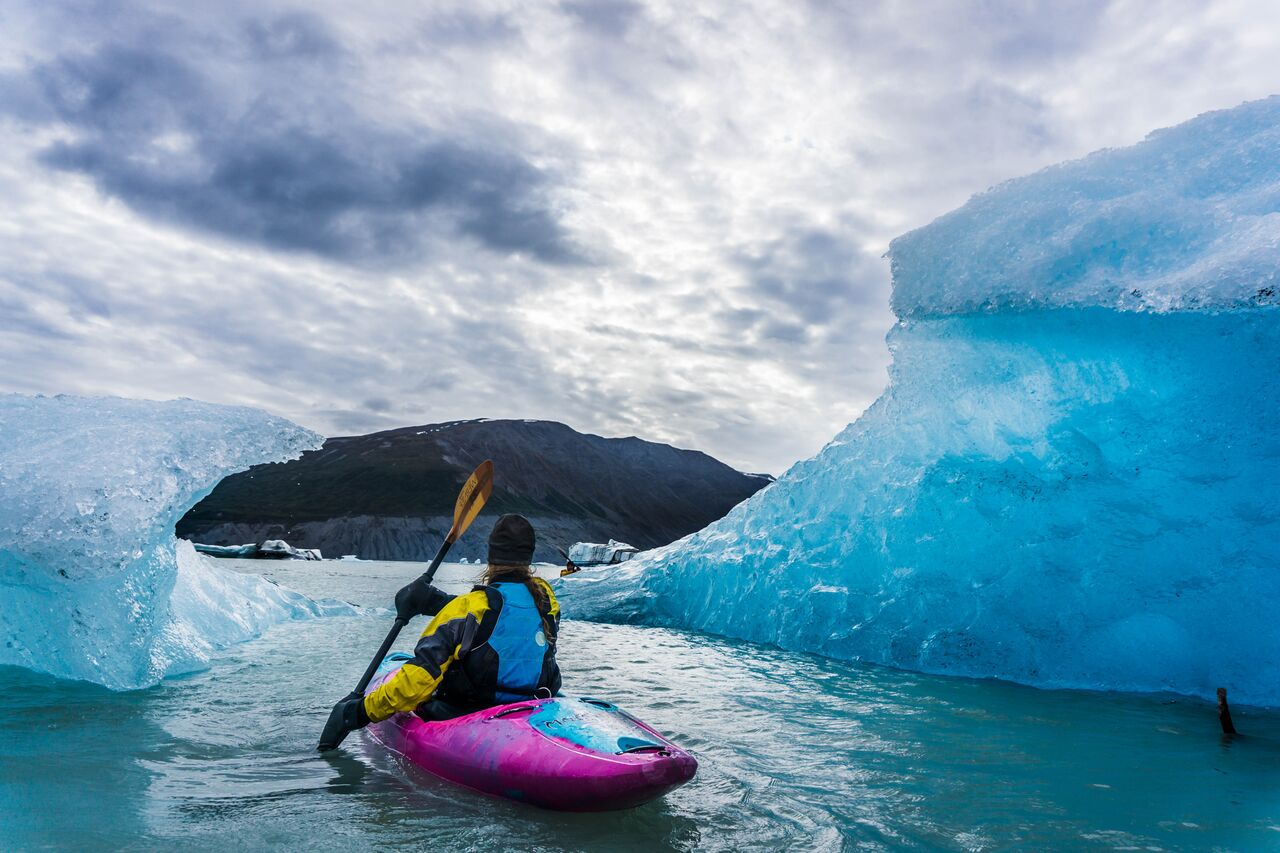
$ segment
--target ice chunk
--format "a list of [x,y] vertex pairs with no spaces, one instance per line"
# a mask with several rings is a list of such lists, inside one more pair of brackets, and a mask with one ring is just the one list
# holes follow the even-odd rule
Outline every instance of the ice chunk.
[[258,549],[258,558],[292,559],[310,561],[318,561],[323,560],[322,552],[318,549],[296,548],[285,541],[278,540],[265,540]]
[[568,559],[578,565],[587,566],[601,564],[612,564],[622,562],[630,559],[640,550],[628,544],[611,539],[606,543],[596,543],[578,542],[571,546],[568,552]]
[[317,549],[296,548],[284,540],[274,539],[266,539],[261,544],[249,543],[238,545],[223,546],[193,543],[196,552],[218,558],[263,559],[289,559],[309,561],[324,560],[321,550]]
[[1164,311],[1280,305],[1280,267],[1276,262],[1280,236],[1280,95],[1227,110],[1209,113],[1178,126],[1153,133],[1143,143],[1127,148],[1104,151],[997,186],[925,227],[898,238],[891,245],[894,308],[900,317],[1039,307],[1087,306]]
[[253,559],[258,551],[258,545],[254,543],[227,546],[211,545],[200,543],[193,543],[196,551],[207,556],[219,558]]
[[267,628],[284,620],[322,616],[350,616],[359,613],[353,605],[334,599],[315,600],[256,575],[221,569],[196,553],[190,542],[177,540],[177,578],[169,601],[168,614],[158,633],[158,642],[152,647],[151,668],[166,675],[197,668],[209,659],[213,652],[230,644],[258,635]]
[[[890,332],[890,385],[880,400],[822,450],[706,529],[624,565],[587,570],[561,582],[567,615],[690,627],[836,656],[935,672],[998,677],[1047,686],[1174,691],[1208,696],[1221,684],[1240,702],[1280,705],[1280,352],[1280,312],[1271,297],[1251,298],[1280,270],[1280,242],[1258,238],[1273,223],[1279,195],[1264,203],[1280,158],[1273,146],[1280,118],[1274,99],[1195,120],[1127,151],[1106,153],[999,188],[893,245],[899,306],[908,315]],[[1108,232],[1122,245],[1142,234],[1205,234],[1180,251],[1171,240],[1150,244],[1141,273],[1098,257]],[[1122,296],[1139,280],[1162,311],[1131,311]],[[1172,204],[1171,188],[1205,203]],[[1134,189],[1117,201],[1120,172]]]
[[326,607],[280,591],[264,580],[218,568],[186,547],[178,554],[173,524],[225,475],[257,463],[289,459],[321,444],[320,437],[291,423],[256,410],[181,400],[162,403],[124,399],[1,395],[0,400],[0,584],[5,594],[0,614],[0,662],[121,688],[146,685],[168,673],[198,665],[211,649],[251,636],[272,620],[326,611]]

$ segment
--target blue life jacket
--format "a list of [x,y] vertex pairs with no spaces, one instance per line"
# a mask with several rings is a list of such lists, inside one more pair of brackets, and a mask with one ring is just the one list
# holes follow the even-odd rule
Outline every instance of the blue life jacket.
[[507,582],[492,585],[504,601],[487,643],[498,656],[498,667],[494,698],[502,703],[519,701],[534,696],[542,677],[547,645],[543,618],[530,592],[524,584]]
[[[556,696],[562,683],[555,653],[558,619],[551,612],[555,607],[554,595],[548,590],[548,612],[541,612],[531,591],[521,582],[499,581],[491,585],[474,587],[473,592],[484,592],[486,606],[466,647],[458,645],[458,660],[446,670],[434,699],[456,710],[464,712],[533,698],[542,691]],[[452,647],[439,650],[446,656],[454,651]]]

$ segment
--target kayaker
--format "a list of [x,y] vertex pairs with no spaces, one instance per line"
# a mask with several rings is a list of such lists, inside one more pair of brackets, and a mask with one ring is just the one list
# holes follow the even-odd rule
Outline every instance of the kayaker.
[[509,514],[499,517],[488,540],[488,566],[479,585],[466,594],[452,598],[419,578],[399,591],[396,598],[397,617],[407,619],[417,615],[434,616],[417,643],[412,660],[406,661],[393,677],[364,697],[349,697],[337,703],[342,712],[343,734],[403,711],[415,711],[425,719],[445,719],[496,705],[559,693],[561,677],[555,655],[559,623],[559,606],[548,582],[534,575],[531,565],[537,539],[531,523],[521,515]]

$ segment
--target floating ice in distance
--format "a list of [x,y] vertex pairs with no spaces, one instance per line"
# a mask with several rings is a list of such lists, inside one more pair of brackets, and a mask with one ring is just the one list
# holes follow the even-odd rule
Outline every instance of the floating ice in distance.
[[702,531],[623,565],[586,570],[560,582],[567,615],[695,628],[822,654],[941,673],[1009,679],[1037,685],[1188,693],[1208,697],[1221,684],[1240,702],[1280,705],[1280,309],[1271,292],[1279,264],[1280,100],[1274,98],[1192,120],[1130,149],[1102,153],[1001,186],[893,244],[895,304],[903,319],[890,333],[890,384],[880,399],[821,451]]
[[318,549],[296,548],[284,540],[268,539],[258,543],[251,543],[224,546],[194,543],[195,550],[199,553],[218,558],[257,559],[269,558],[319,561],[324,559],[322,552]]
[[336,605],[315,603],[259,578],[220,569],[185,546],[179,551],[172,530],[177,520],[224,476],[258,463],[286,460],[320,444],[322,438],[287,421],[253,409],[181,400],[161,403],[126,399],[0,395],[0,586],[5,592],[0,614],[0,662],[119,688],[144,686],[169,673],[197,667],[216,648],[254,635],[272,621],[332,611]]
[[611,539],[606,543],[595,543],[579,542],[572,545],[568,552],[568,560],[576,564],[586,566],[598,564],[619,563],[631,559],[639,550],[633,546]]

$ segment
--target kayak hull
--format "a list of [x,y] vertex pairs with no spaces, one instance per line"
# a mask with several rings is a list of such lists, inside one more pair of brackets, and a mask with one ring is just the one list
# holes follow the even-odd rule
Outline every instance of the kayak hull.
[[[407,712],[367,727],[373,738],[414,764],[443,779],[489,794],[549,809],[568,811],[599,811],[629,808],[651,801],[688,782],[696,773],[697,761],[652,728],[608,702],[585,697],[556,697],[500,705],[449,720],[427,721]],[[389,677],[404,660],[388,658],[370,690]]]

